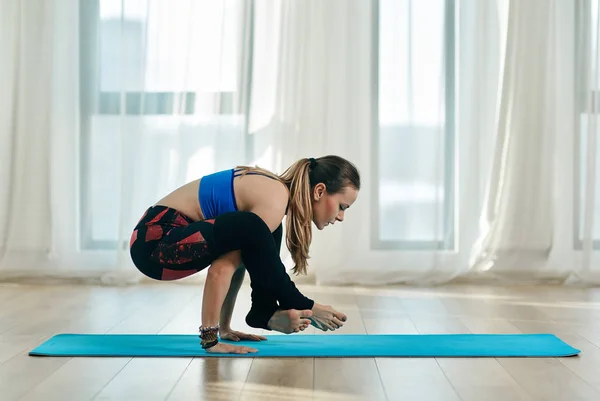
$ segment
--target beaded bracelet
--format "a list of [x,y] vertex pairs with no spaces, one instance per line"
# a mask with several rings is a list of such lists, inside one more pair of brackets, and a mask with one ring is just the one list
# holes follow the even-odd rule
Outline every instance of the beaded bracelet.
[[219,325],[215,326],[207,327],[200,327],[199,329],[201,341],[201,345],[203,349],[207,349],[215,346],[218,342],[218,337]]

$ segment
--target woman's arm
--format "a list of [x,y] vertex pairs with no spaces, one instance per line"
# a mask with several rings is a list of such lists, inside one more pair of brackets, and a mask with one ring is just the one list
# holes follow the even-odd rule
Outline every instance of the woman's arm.
[[238,293],[240,289],[244,279],[245,273],[245,268],[242,266],[236,269],[232,277],[230,286],[224,301],[220,316],[219,326],[221,331],[225,332],[231,330],[231,321],[234,308]]
[[[207,334],[201,334],[202,342],[206,342],[212,345],[205,350],[210,353],[235,353],[244,354],[258,352],[255,348],[240,346],[218,342],[218,335],[222,330],[216,328],[218,324],[224,301],[230,289],[230,286],[236,269],[239,264],[236,260],[235,252],[231,252],[215,260],[209,268],[204,286],[202,312],[202,329],[207,330]],[[212,346],[213,340],[217,343]],[[239,260],[239,254],[236,259]]]
[[237,265],[235,259],[235,252],[231,252],[215,260],[208,269],[207,275],[204,287],[202,309],[202,326],[207,327],[215,327],[219,324],[219,320],[224,302],[228,293]]

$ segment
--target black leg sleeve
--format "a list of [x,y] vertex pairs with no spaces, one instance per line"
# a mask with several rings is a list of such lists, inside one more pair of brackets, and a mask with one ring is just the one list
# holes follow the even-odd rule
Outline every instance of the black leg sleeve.
[[214,222],[214,242],[220,255],[234,250],[241,250],[242,260],[250,276],[252,288],[270,295],[279,302],[279,306],[283,309],[312,309],[314,301],[301,294],[287,273],[281,260],[272,235],[266,223],[257,215],[251,212],[229,212],[218,216]]
[[[252,288],[251,297],[252,302],[250,310],[246,317],[246,323],[251,327],[269,330],[268,323],[270,319],[279,308],[277,301],[272,295],[257,288]],[[281,223],[272,235],[277,250],[280,251],[282,242],[282,226]]]

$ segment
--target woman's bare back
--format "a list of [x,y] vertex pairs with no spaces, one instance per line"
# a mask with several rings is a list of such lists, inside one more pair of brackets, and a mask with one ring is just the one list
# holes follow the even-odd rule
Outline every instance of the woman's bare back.
[[[270,220],[275,219],[279,219],[280,210],[287,207],[288,197],[288,191],[284,184],[279,181],[273,179],[262,175],[254,174],[249,174],[244,176],[238,176],[234,178],[234,190],[236,205],[239,211],[254,211],[259,210],[265,213],[271,214],[267,209],[274,208],[273,214]],[[201,179],[197,179],[178,188],[161,199],[155,204],[170,207],[179,211],[195,221],[200,221],[204,220],[198,196]],[[273,208],[273,201],[276,202],[280,207]]]

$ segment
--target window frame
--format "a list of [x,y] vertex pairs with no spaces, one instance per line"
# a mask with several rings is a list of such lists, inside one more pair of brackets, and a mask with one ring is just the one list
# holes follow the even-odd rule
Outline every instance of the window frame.
[[[79,0],[79,97],[80,114],[78,157],[78,216],[79,242],[81,250],[92,251],[115,249],[119,247],[125,250],[129,245],[129,240],[122,240],[120,244],[118,240],[97,240],[93,238],[93,211],[88,201],[91,193],[90,179],[91,123],[93,116],[127,116],[174,115],[171,99],[177,97],[183,100],[183,108],[177,115],[192,115],[197,94],[192,92],[98,92],[100,71],[97,58],[99,42],[98,36],[100,0]],[[255,0],[243,0],[240,5],[243,21],[243,39],[238,50],[240,58],[238,92],[215,92],[221,105],[219,115],[232,115],[238,112],[248,115],[253,61],[254,18]],[[244,121],[244,145],[245,163],[254,158],[254,137],[248,134],[248,119]],[[140,113],[142,101],[146,104],[146,99],[152,99],[164,107],[156,107],[152,110],[146,109]],[[120,111],[124,106],[125,112]]]
[[456,62],[456,0],[445,0],[445,25],[444,29],[445,69],[445,123],[444,186],[445,193],[443,213],[445,239],[428,241],[384,240],[380,238],[380,222],[381,213],[380,209],[379,182],[380,175],[379,162],[380,131],[379,116],[379,57],[380,53],[379,44],[379,13],[380,9],[379,0],[373,0],[372,7],[372,51],[371,77],[373,98],[371,104],[372,129],[371,148],[371,182],[375,183],[374,188],[371,192],[371,201],[373,205],[370,229],[371,233],[371,249],[380,250],[425,251],[440,250],[455,251],[457,247],[456,206],[457,189],[455,186],[457,169],[455,165],[457,160],[456,149]]
[[[574,24],[574,43],[576,66],[573,70],[574,74],[573,81],[575,84],[575,110],[578,112],[574,119],[574,129],[575,133],[573,147],[573,196],[572,200],[573,204],[572,241],[573,250],[578,251],[583,251],[584,241],[579,236],[581,228],[580,222],[582,211],[580,205],[580,199],[582,188],[580,182],[583,172],[581,168],[581,162],[586,156],[582,151],[581,146],[583,133],[581,131],[581,118],[585,115],[600,113],[600,88],[596,89],[591,89],[586,86],[590,83],[581,78],[587,75],[583,73],[584,64],[590,61],[591,54],[583,53],[592,50],[592,39],[589,35],[585,37],[580,36],[581,32],[590,33],[593,35],[593,27],[590,20],[582,18],[585,15],[591,15],[586,7],[586,3],[579,2],[575,2],[575,17],[576,21],[585,21],[590,24],[586,29],[581,29],[578,24]],[[600,250],[600,239],[592,239],[592,250]],[[594,109],[589,110],[588,103],[589,98],[593,100],[591,105]],[[590,0],[590,5],[594,1],[600,6],[600,1],[597,0]]]

